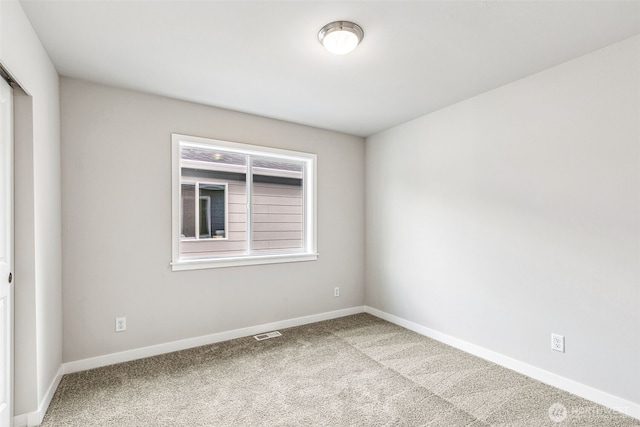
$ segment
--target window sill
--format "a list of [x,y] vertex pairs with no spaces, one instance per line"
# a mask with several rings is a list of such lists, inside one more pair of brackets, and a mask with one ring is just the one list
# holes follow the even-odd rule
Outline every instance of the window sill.
[[251,265],[258,265],[280,263],[315,261],[318,257],[317,253],[311,254],[305,253],[303,254],[260,255],[209,259],[202,259],[182,260],[171,263],[172,271],[179,271],[203,269],[231,267]]

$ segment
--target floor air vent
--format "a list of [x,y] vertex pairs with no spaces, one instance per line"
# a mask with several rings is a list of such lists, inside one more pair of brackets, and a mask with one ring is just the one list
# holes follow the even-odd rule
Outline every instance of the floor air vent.
[[263,334],[255,335],[254,338],[259,341],[268,339],[281,336],[282,334],[278,331],[275,331],[266,333]]

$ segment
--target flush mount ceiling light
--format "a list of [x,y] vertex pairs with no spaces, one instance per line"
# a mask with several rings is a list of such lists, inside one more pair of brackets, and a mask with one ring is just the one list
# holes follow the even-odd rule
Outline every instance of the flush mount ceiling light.
[[335,21],[324,26],[318,33],[318,38],[321,44],[331,53],[340,55],[348,53],[354,50],[362,40],[364,36],[363,29],[358,25],[352,22],[346,21]]

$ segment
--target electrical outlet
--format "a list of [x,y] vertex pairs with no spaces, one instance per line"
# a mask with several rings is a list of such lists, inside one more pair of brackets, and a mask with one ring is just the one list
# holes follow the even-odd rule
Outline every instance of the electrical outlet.
[[334,290],[334,297],[339,297],[340,295],[340,289],[339,287],[335,287]]
[[126,331],[126,317],[115,318],[115,331],[117,332],[121,332]]
[[551,337],[551,346],[552,350],[564,353],[565,339],[565,337],[561,335],[556,334],[552,334]]

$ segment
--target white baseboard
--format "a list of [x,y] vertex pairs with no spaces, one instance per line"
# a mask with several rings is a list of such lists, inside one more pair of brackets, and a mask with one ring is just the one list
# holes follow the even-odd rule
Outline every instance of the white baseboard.
[[63,376],[63,367],[61,366],[55,376],[48,388],[42,400],[39,404],[38,410],[33,412],[14,416],[13,423],[14,427],[35,427],[41,424],[48,408]]
[[640,419],[640,405],[572,380],[566,378],[482,347],[454,337],[371,307],[365,306],[364,311],[375,316],[466,352],[497,364],[535,379],[544,383],[607,407],[635,418]]
[[58,386],[64,374],[76,372],[167,353],[252,335],[274,330],[288,328],[346,316],[364,312],[364,306],[359,306],[350,308],[301,317],[229,331],[147,347],[71,362],[63,363],[40,403],[37,411],[14,416],[13,421],[14,427],[35,427],[41,424]]
[[40,425],[63,375],[143,358],[258,334],[278,329],[288,328],[365,312],[395,324],[515,371],[545,383],[633,417],[640,420],[640,405],[528,364],[468,342],[368,306],[358,306],[350,308],[290,319],[203,336],[125,351],[87,359],[64,363],[55,377],[37,411],[26,414],[21,414],[14,417],[14,427],[34,427]]
[[270,331],[298,326],[341,317],[364,312],[363,305],[351,308],[322,313],[290,319],[254,326],[198,337],[151,346],[70,362],[63,363],[63,373],[65,374],[87,370],[110,365],[173,352],[243,337],[250,336]]

